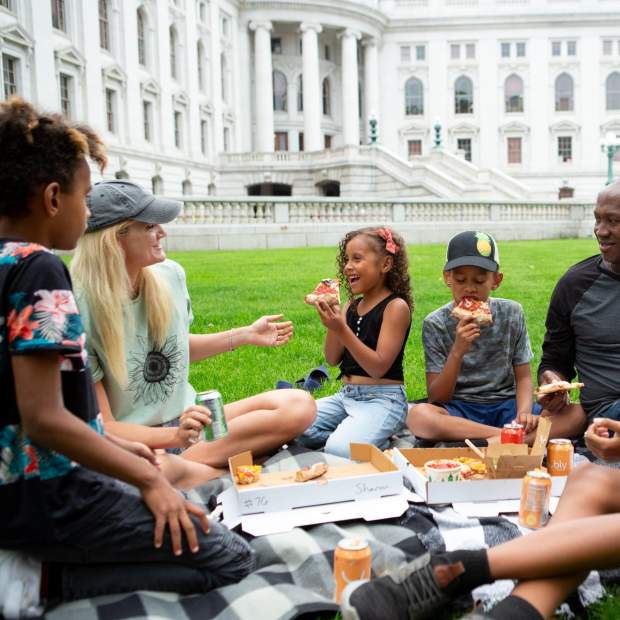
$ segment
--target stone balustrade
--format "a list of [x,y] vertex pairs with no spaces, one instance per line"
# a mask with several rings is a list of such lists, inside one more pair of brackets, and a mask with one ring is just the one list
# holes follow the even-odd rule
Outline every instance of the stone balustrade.
[[384,199],[376,200],[341,198],[252,197],[232,198],[204,197],[184,197],[180,215],[168,228],[168,248],[173,250],[262,248],[335,245],[344,233],[354,227],[366,225],[391,225],[403,235],[408,243],[444,242],[454,233],[473,228],[485,230],[503,240],[566,237],[584,237],[592,234],[592,212],[594,205],[570,201],[544,202],[517,202]]

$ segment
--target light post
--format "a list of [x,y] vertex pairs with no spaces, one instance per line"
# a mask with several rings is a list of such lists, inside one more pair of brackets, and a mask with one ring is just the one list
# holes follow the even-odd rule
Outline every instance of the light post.
[[377,129],[378,121],[374,111],[369,114],[369,124],[370,128],[369,135],[370,144],[374,145],[377,143],[378,133]]
[[606,186],[613,182],[614,177],[613,170],[613,163],[615,154],[620,150],[620,137],[613,132],[607,132],[604,140],[601,141],[601,151],[606,153],[608,162],[607,173],[607,179]]
[[441,145],[442,137],[441,139],[442,123],[439,118],[435,118],[433,126],[434,132],[434,144],[433,149],[440,149]]

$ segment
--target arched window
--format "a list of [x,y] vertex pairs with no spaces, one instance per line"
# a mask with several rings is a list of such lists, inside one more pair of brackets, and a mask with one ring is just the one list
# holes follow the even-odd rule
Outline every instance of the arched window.
[[164,189],[163,180],[161,176],[157,175],[152,177],[151,181],[152,185],[152,193],[155,194],[163,194]]
[[418,79],[414,77],[408,79],[405,85],[405,115],[422,115],[424,112],[424,90],[423,83]]
[[322,84],[322,107],[324,115],[331,115],[331,91],[329,79],[325,78]]
[[524,108],[523,89],[524,91],[523,81],[519,76],[512,74],[506,78],[504,87],[505,95],[505,110],[507,113],[518,112],[523,112]]
[[276,111],[287,111],[287,82],[286,77],[281,71],[273,71],[273,109]]
[[221,82],[221,86],[222,100],[227,103],[228,100],[227,75],[227,64],[226,57],[223,52],[220,57]]
[[100,47],[109,51],[110,49],[110,35],[109,12],[109,0],[99,0],[98,4],[99,16]]
[[555,79],[555,111],[570,111],[574,110],[574,85],[572,77],[566,73],[562,73]]
[[191,180],[187,179],[182,182],[182,194],[185,195],[190,195],[193,193]]
[[207,4],[205,0],[199,0],[198,3],[198,9],[197,14],[198,12],[199,19],[202,23],[206,23],[207,19]]
[[197,57],[197,69],[198,85],[200,90],[205,91],[204,56],[204,46],[200,39],[197,43],[196,51]]
[[146,17],[143,9],[141,8],[137,10],[137,34],[138,54],[139,64],[143,66],[147,66],[146,57],[147,59],[146,50]]
[[616,72],[612,72],[608,77],[606,81],[606,110],[620,110],[620,73]]
[[303,112],[303,76],[304,75],[300,74],[297,81],[297,109],[299,112]]
[[177,77],[177,53],[178,37],[176,29],[173,24],[169,29],[170,58],[170,72],[172,77],[176,79]]
[[471,79],[465,76],[460,76],[455,82],[455,114],[473,114],[473,84]]

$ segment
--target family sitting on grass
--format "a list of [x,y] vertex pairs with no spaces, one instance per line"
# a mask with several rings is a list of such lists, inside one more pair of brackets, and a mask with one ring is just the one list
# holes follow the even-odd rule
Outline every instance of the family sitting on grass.
[[[585,384],[580,404],[570,403],[565,392],[532,402],[531,351],[524,314],[518,302],[489,296],[502,282],[497,244],[489,234],[465,231],[450,240],[443,277],[454,299],[425,318],[423,328],[428,400],[409,409],[404,386],[403,358],[414,308],[404,239],[388,228],[366,228],[348,233],[340,244],[337,265],[348,299],[343,308],[318,301],[316,310],[326,331],[325,354],[328,364],[340,366],[343,387],[337,394],[315,401],[305,390],[269,391],[225,406],[229,435],[211,442],[198,441],[202,427],[210,422],[210,410],[194,404],[196,393],[188,380],[190,363],[246,345],[279,346],[288,343],[294,328],[279,315],[263,316],[248,326],[213,334],[189,334],[193,314],[182,268],[166,258],[161,245],[165,225],[178,215],[180,204],[152,196],[130,181],[107,181],[91,186],[89,158],[103,170],[107,159],[100,139],[89,127],[39,112],[19,97],[0,103],[0,144],[6,163],[0,170],[0,503],[0,612],[8,617],[37,612],[40,601],[54,601],[141,590],[199,593],[242,579],[254,569],[254,554],[246,541],[206,516],[203,509],[185,500],[174,488],[190,489],[222,474],[229,457],[246,449],[265,457],[295,438],[307,447],[348,457],[350,442],[367,442],[386,449],[393,434],[407,425],[415,436],[429,441],[475,439],[497,441],[502,425],[515,420],[525,426],[531,441],[539,415],[553,417],[552,436],[575,437],[586,431],[586,443],[597,457],[620,460],[620,392],[620,336],[616,325],[620,296],[620,183],[600,192],[595,212],[600,254],[574,266],[558,283],[550,303],[538,384],[579,376]],[[620,565],[613,512],[619,512],[612,485],[620,483],[620,471],[589,465],[574,472],[549,528],[523,540],[479,552],[461,552],[417,559],[394,575],[348,587],[342,608],[346,618],[424,617],[459,594],[494,578],[524,579],[494,617],[544,618],[582,581],[588,569]],[[493,324],[480,326],[474,319],[453,319],[451,309],[465,297],[490,302]],[[75,294],[67,268],[51,251],[76,249],[71,265]],[[562,547],[562,557],[548,551]]]

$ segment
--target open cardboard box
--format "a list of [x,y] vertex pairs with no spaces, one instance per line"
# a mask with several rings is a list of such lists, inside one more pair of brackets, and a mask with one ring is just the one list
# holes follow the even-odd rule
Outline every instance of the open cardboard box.
[[[498,444],[481,450],[485,455],[488,479],[479,480],[463,480],[455,482],[428,482],[423,469],[427,461],[437,459],[453,459],[459,457],[479,458],[470,448],[435,448],[393,449],[393,461],[412,484],[416,492],[429,504],[460,502],[472,502],[517,499],[521,496],[522,477],[530,470],[541,466],[550,429],[550,420],[541,417],[534,444],[530,450],[526,445],[508,444]],[[558,496],[562,494],[566,481],[566,477],[552,477],[552,496]]]
[[[235,482],[233,486],[218,497],[223,504],[224,521],[230,528],[241,523],[243,530],[251,534],[258,535],[286,531],[296,526],[360,518],[367,520],[377,520],[401,515],[408,508],[407,493],[403,486],[401,470],[376,447],[368,444],[351,444],[351,459],[359,462],[338,466],[330,466],[327,473],[316,479],[303,483],[295,482],[295,470],[262,473],[258,481],[249,485],[240,485]],[[229,469],[234,482],[234,473],[238,465],[253,465],[252,453],[248,451],[229,458]]]

